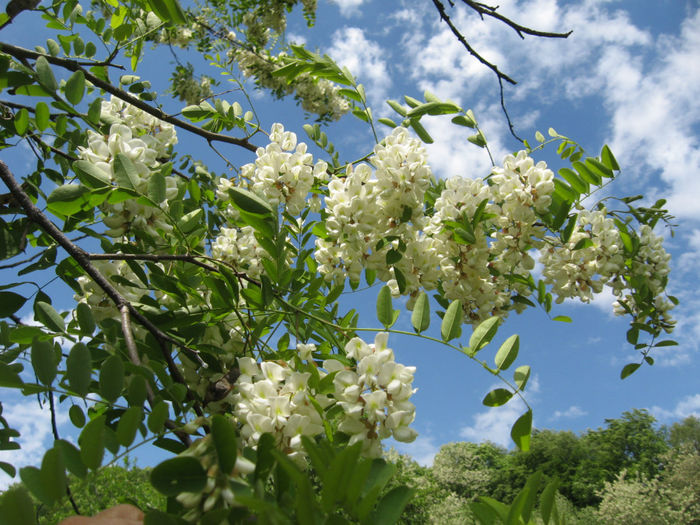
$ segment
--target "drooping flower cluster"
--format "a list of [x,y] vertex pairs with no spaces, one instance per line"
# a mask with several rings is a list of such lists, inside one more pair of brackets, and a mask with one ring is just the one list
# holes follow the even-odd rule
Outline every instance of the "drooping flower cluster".
[[369,345],[359,338],[352,339],[346,346],[346,355],[358,362],[354,371],[340,368],[337,361],[325,361],[324,365],[330,373],[334,368],[338,372],[334,379],[334,398],[343,409],[345,416],[340,423],[338,429],[351,436],[349,444],[362,441],[364,453],[369,456],[379,456],[381,452],[381,440],[391,437],[402,442],[412,442],[418,434],[409,426],[415,418],[415,406],[408,400],[415,391],[412,386],[415,367],[407,367],[395,361],[393,350],[387,347],[388,332],[378,333],[373,344]]
[[[404,245],[407,252],[393,264],[405,277],[408,294],[422,286],[429,289],[436,285],[435,272],[425,270],[438,267],[431,240],[421,232],[427,223],[423,211],[423,199],[432,178],[425,151],[405,128],[398,128],[377,147],[371,160],[376,172],[368,164],[349,165],[344,177],[335,177],[329,182],[326,203],[327,219],[325,223],[327,237],[317,239],[315,257],[319,264],[319,270],[330,280],[342,281],[347,277],[358,282],[363,269],[377,271],[377,276],[397,289],[395,271],[386,264],[387,253],[398,254]],[[392,238],[390,242],[379,248],[378,243],[387,237]]]
[[297,143],[296,133],[285,131],[281,124],[277,123],[272,126],[270,137],[270,144],[265,148],[258,148],[256,153],[257,157],[255,163],[247,164],[241,168],[241,176],[248,181],[248,187],[253,191],[263,196],[272,206],[283,204],[288,212],[293,215],[298,215],[305,206],[307,197],[314,184],[327,179],[327,163],[323,161],[313,162],[313,156],[307,152],[307,146],[304,142]]
[[[314,382],[310,370],[300,371],[295,361],[264,361],[260,363],[249,357],[240,357],[238,361],[241,374],[237,381],[233,396],[235,416],[241,426],[241,435],[246,445],[255,446],[262,433],[272,433],[276,440],[278,447],[294,459],[299,460],[304,457],[301,436],[315,437],[324,432],[322,410],[336,404],[343,408],[337,429],[350,436],[350,444],[362,441],[364,454],[375,457],[381,454],[380,440],[392,436],[399,441],[411,442],[418,435],[409,426],[415,418],[415,406],[408,400],[415,390],[411,387],[415,367],[407,367],[395,362],[393,351],[386,347],[388,333],[377,334],[374,344],[369,345],[356,337],[346,345],[346,355],[357,363],[350,369],[338,360],[328,359],[323,362],[323,369],[316,369],[319,380],[333,373],[333,393],[321,393],[318,380]],[[308,366],[317,367],[311,358],[316,346],[309,344],[299,344],[299,357],[308,361]]]
[[[567,298],[578,298],[586,303],[593,299],[593,294],[601,292],[604,285],[623,270],[625,260],[623,254],[622,242],[613,220],[606,217],[606,209],[579,212],[577,225],[568,242],[563,244],[559,238],[547,237],[548,245],[540,251],[540,261],[544,265],[543,274],[546,283],[552,285],[552,291],[557,297],[556,301],[560,303]],[[625,284],[619,280],[611,283],[613,290],[620,290]]]
[[[170,156],[170,148],[178,142],[174,126],[164,122],[127,103],[113,97],[108,101],[102,101],[100,120],[110,125],[109,134],[102,135],[91,130],[87,131],[87,147],[78,147],[78,153],[80,158],[89,162],[107,179],[116,184],[125,184],[118,176],[115,162],[119,153],[127,157],[133,169],[128,182],[139,194],[147,195],[149,182],[152,172],[160,167],[162,161]],[[104,223],[109,229],[106,233],[114,237],[119,237],[133,230],[145,235],[155,236],[159,230],[167,232],[172,231],[172,226],[167,220],[164,212],[168,207],[168,201],[174,199],[178,193],[177,180],[173,177],[165,177],[165,200],[156,207],[140,203],[135,199],[129,199],[121,202],[101,204],[101,208],[105,216]]]

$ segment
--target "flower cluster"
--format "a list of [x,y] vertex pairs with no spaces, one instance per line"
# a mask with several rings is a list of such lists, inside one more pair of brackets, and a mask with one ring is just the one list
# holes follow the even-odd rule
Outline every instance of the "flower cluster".
[[[415,406],[408,400],[415,391],[411,386],[415,369],[395,362],[393,351],[386,347],[388,334],[380,332],[370,346],[357,337],[346,345],[346,355],[357,363],[354,367],[348,368],[338,360],[330,359],[323,361],[323,369],[317,369],[312,357],[316,347],[310,343],[297,345],[300,358],[308,362],[306,366],[299,361],[264,361],[260,363],[249,357],[238,358],[241,375],[237,380],[233,396],[234,414],[241,426],[241,435],[246,445],[255,446],[262,433],[272,433],[280,449],[297,461],[304,457],[300,436],[318,437],[324,430],[322,410],[337,404],[343,409],[337,429],[350,436],[350,444],[362,441],[364,454],[375,457],[381,454],[380,440],[391,436],[400,441],[411,442],[417,433],[409,427],[415,416]],[[319,380],[333,374],[333,392],[322,393]],[[314,367],[314,375],[308,367]]]
[[[127,157],[134,169],[129,182],[138,193],[147,194],[150,177],[153,171],[159,168],[162,160],[169,158],[171,147],[178,142],[174,126],[164,122],[112,96],[110,101],[102,101],[101,120],[110,125],[108,135],[102,135],[91,130],[87,130],[87,147],[78,147],[79,158],[89,161],[106,178],[115,183],[120,183],[116,171],[115,160],[120,153]],[[178,193],[177,180],[173,177],[166,177],[165,201],[157,208],[131,199],[113,204],[105,203],[101,205],[108,234],[117,238],[133,230],[154,237],[159,230],[166,232],[172,231],[172,226],[166,219],[164,212],[168,207],[168,201],[174,199]]]
[[[562,243],[559,238],[547,237],[547,246],[540,251],[540,262],[544,265],[543,276],[547,284],[551,284],[553,293],[557,295],[556,301],[560,303],[567,298],[578,298],[584,302],[590,302],[594,293],[600,293],[605,285],[623,271],[625,262],[621,238],[613,220],[607,217],[606,209],[590,211],[582,210],[578,215],[577,225],[567,243]],[[614,290],[620,290],[621,281],[615,280],[610,283]]]
[[[421,232],[426,223],[423,211],[423,200],[432,177],[425,151],[417,140],[413,139],[405,128],[396,128],[392,134],[376,147],[371,161],[376,169],[374,173],[368,164],[349,165],[343,178],[335,177],[329,182],[326,203],[326,238],[317,238],[315,257],[319,264],[319,270],[330,280],[342,281],[347,276],[357,282],[363,269],[376,271],[379,278],[397,287],[395,270],[386,264],[387,253],[398,254],[405,246],[405,253],[392,265],[404,275],[409,293],[422,286],[429,289],[435,287],[435,273],[421,270],[438,266],[431,240]],[[392,241],[378,247],[379,242],[389,237]]]
[[307,152],[307,146],[304,142],[297,143],[297,138],[295,133],[284,130],[282,124],[277,123],[272,126],[270,137],[270,144],[265,148],[258,148],[256,153],[257,157],[255,163],[247,164],[241,168],[241,176],[247,181],[249,189],[265,197],[268,202],[275,207],[282,203],[289,213],[295,215],[300,214],[306,204],[306,199],[314,184],[327,179],[327,163],[323,161],[313,162],[313,156]]
[[[85,303],[90,307],[94,320],[98,322],[110,318],[118,319],[120,314],[113,301],[97,283],[85,274],[77,278],[82,293],[75,295],[76,301]],[[98,272],[110,281],[116,276],[120,282],[130,282],[132,286],[118,286],[119,293],[128,301],[132,303],[137,303],[141,301],[141,297],[145,292],[144,285],[125,261],[114,261],[99,260],[91,262]]]
[[402,442],[412,442],[418,434],[409,426],[415,418],[415,406],[409,400],[414,391],[412,384],[415,367],[407,367],[395,361],[393,350],[387,347],[388,332],[377,333],[374,343],[369,345],[359,338],[353,338],[345,347],[346,355],[356,361],[358,366],[353,370],[346,369],[337,361],[327,361],[323,364],[329,372],[337,371],[334,381],[334,398],[343,409],[345,416],[337,428],[350,436],[349,444],[362,441],[364,453],[372,458],[381,455],[381,440],[390,437]]

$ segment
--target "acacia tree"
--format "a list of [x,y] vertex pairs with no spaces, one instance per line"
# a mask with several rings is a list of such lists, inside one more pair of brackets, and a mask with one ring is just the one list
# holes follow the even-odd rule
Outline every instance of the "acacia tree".
[[[450,115],[455,126],[474,130],[469,142],[486,149],[486,139],[472,111],[433,95],[388,102],[399,118],[374,120],[362,85],[329,57],[292,45],[286,54],[271,53],[285,31],[285,15],[298,1],[210,1],[185,12],[175,0],[93,1],[88,7],[74,0],[42,6],[14,1],[0,27],[16,19],[43,20],[55,36],[31,49],[0,42],[1,147],[30,146],[37,163],[29,174],[0,160],[0,176],[8,191],[3,197],[0,254],[18,277],[0,291],[0,387],[46,400],[52,416],[64,409],[80,433],[77,446],[62,438],[53,424],[55,441],[40,465],[19,470],[24,485],[46,505],[71,494],[65,471],[81,477],[103,465],[105,450],[117,456],[146,441],[176,455],[154,468],[150,482],[168,498],[167,511],[149,510],[147,523],[236,522],[254,515],[264,522],[394,522],[412,493],[403,486],[382,492],[394,468],[380,458],[382,439],[414,440],[413,368],[397,363],[388,342],[399,314],[391,299],[406,295],[415,338],[444,343],[504,382],[482,400],[494,408],[523,395],[531,370],[526,364],[508,372],[518,356],[519,336],[512,336],[489,358],[484,351],[505,316],[539,304],[547,311],[568,297],[588,301],[607,285],[617,297],[616,312],[631,317],[628,339],[640,353],[640,361],[624,367],[622,378],[652,360],[652,348],[674,343],[657,339],[674,327],[669,313],[676,299],[665,295],[669,258],[653,228],[668,217],[661,201],[648,208],[634,208],[635,197],[619,199],[623,210],[609,210],[602,201],[587,210],[582,201],[614,179],[620,168],[608,147],[591,157],[571,139],[552,130],[486,173],[438,181],[431,172],[422,143],[433,141],[420,121]],[[347,162],[318,123],[302,125],[317,155],[279,122],[269,127],[257,120],[243,77],[279,96],[291,94],[322,122],[349,112],[366,123],[377,145],[360,160]],[[220,69],[222,78],[198,75],[190,64],[175,67],[171,92],[188,105],[172,114],[137,65],[150,46],[195,47]],[[358,327],[356,311],[340,311],[339,296],[362,281],[383,284],[377,293],[378,328]],[[32,523],[34,516],[27,493],[17,489],[4,494],[0,515],[7,523]],[[231,169],[224,177],[177,144],[182,132],[201,138]],[[520,448],[528,448],[533,414],[529,408],[513,425],[512,437]],[[51,272],[75,295],[69,308],[44,291]],[[557,175],[533,155],[555,144],[565,165]],[[17,430],[0,414],[0,448],[17,449]],[[251,162],[240,166],[217,150],[218,142],[239,147]],[[426,335],[435,311],[441,319],[439,336]],[[541,279],[533,277],[533,249],[544,267]],[[38,325],[22,324],[21,308],[30,308]],[[315,1],[303,1],[304,15],[313,22]],[[214,92],[224,79],[236,89]],[[468,340],[462,333],[464,323],[475,326]],[[9,475],[17,473],[13,464],[0,463]],[[377,122],[392,128],[386,135],[376,128]]]

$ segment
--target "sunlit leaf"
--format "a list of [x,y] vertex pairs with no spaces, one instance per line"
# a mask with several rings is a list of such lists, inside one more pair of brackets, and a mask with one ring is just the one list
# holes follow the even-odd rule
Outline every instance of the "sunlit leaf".
[[496,407],[501,406],[509,401],[513,396],[513,392],[503,388],[497,388],[487,393],[482,402],[486,406],[492,407]]
[[476,327],[475,327],[469,343],[470,349],[473,354],[475,354],[486,346],[492,339],[496,335],[500,318],[496,317],[492,317],[482,322]]
[[532,426],[532,411],[530,410],[518,418],[511,430],[511,438],[521,451],[525,452],[529,450]]
[[499,370],[507,370],[517,357],[519,349],[519,339],[518,335],[511,335],[500,347],[495,357],[495,364]]
[[411,318],[412,325],[416,332],[420,333],[428,329],[430,324],[430,308],[429,299],[427,293],[421,292],[418,297],[414,306]]
[[448,342],[461,336],[461,327],[463,320],[463,314],[461,302],[458,300],[454,300],[448,307],[444,315],[441,325],[441,334],[443,341]]
[[66,98],[71,104],[76,105],[82,100],[85,89],[85,76],[82,70],[77,70],[67,79],[65,86],[65,94]]

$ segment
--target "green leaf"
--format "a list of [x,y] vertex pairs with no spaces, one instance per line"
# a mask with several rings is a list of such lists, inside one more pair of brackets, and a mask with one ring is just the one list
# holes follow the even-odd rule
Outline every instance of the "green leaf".
[[404,117],[406,116],[407,112],[405,108],[397,101],[393,100],[387,100],[386,103],[400,115]]
[[404,486],[393,487],[387,494],[386,493],[378,503],[376,508],[371,515],[368,521],[374,525],[391,525],[396,524],[404,509],[416,491],[415,489]]
[[530,377],[531,369],[529,365],[524,365],[517,368],[514,372],[514,381],[519,390],[524,390]]
[[53,307],[49,304],[41,301],[37,301],[34,306],[35,319],[54,332],[65,332],[65,327],[64,320]]
[[236,459],[238,452],[238,442],[236,428],[228,417],[220,414],[216,414],[212,417],[211,432],[213,441],[217,454],[218,461],[221,471],[227,474],[231,474],[235,465]]
[[21,108],[15,115],[14,122],[15,130],[18,135],[24,135],[28,129],[29,121],[29,114],[26,108]]
[[36,60],[35,67],[37,72],[39,83],[41,86],[50,92],[54,92],[58,89],[58,85],[46,57],[40,56]]
[[679,343],[677,341],[671,340],[663,340],[653,345],[653,347],[662,347],[677,346]]
[[100,188],[112,185],[111,184],[111,179],[109,174],[96,167],[92,162],[81,160],[72,163],[72,168],[82,183],[91,188]]
[[80,447],[80,456],[85,466],[92,470],[97,470],[101,465],[104,453],[105,416],[101,415],[89,422],[82,431],[78,439],[78,443]]
[[95,331],[96,325],[90,306],[87,303],[79,302],[76,308],[76,315],[80,329],[81,335],[91,335]]
[[517,357],[519,349],[519,339],[518,335],[511,335],[500,347],[495,357],[495,364],[499,370],[507,370]]
[[166,183],[165,176],[159,171],[157,171],[150,176],[148,183],[148,197],[154,202],[159,204],[166,200]]
[[115,354],[106,359],[101,368],[99,379],[100,393],[104,399],[113,403],[120,396],[124,383],[124,365],[121,358]]
[[378,119],[378,122],[388,126],[388,127],[392,128],[396,128],[398,125],[392,120],[388,118],[383,117]]
[[613,178],[614,174],[612,170],[604,164],[594,158],[590,157],[585,159],[585,163],[586,167],[599,176],[603,178]]
[[441,325],[441,334],[443,341],[448,342],[461,336],[462,331],[461,327],[463,320],[463,314],[461,302],[458,300],[454,300],[448,307],[444,315]]
[[152,408],[152,410],[148,417],[147,422],[148,429],[155,434],[161,433],[165,422],[169,414],[169,409],[168,404],[164,401],[158,401]]
[[563,315],[559,315],[557,316],[556,316],[551,320],[556,321],[570,323],[572,322],[572,319],[570,317]]
[[117,184],[121,187],[129,189],[136,189],[139,184],[140,178],[137,169],[129,157],[122,153],[117,153],[113,163],[113,168],[114,174]]
[[65,468],[60,451],[56,448],[52,448],[45,453],[42,461],[40,478],[43,486],[43,492],[46,499],[44,502],[50,505],[58,501],[64,497],[66,493],[67,480],[65,472]]
[[513,396],[513,392],[503,388],[497,388],[487,393],[482,402],[486,406],[492,407],[496,407],[501,406],[509,401]]
[[36,513],[32,499],[25,487],[21,485],[14,485],[0,495],[0,518],[2,525],[34,525],[37,523],[36,518]]
[[27,299],[16,293],[8,291],[2,291],[0,294],[0,317],[7,317],[18,311],[25,303]]
[[60,452],[64,464],[71,473],[82,479],[87,475],[87,468],[83,463],[81,458],[79,449],[77,448],[71,443],[65,440],[60,439],[55,441],[55,446]]
[[432,138],[425,129],[420,123],[417,119],[410,119],[410,125],[414,130],[418,136],[423,142],[427,144],[431,144],[434,142]]
[[88,394],[91,380],[92,366],[91,353],[85,344],[79,342],[73,346],[66,361],[66,375],[70,389],[83,398]]
[[229,193],[235,205],[242,210],[257,215],[271,215],[274,211],[270,204],[259,196],[251,191],[238,187],[234,187],[229,190]]
[[123,413],[119,420],[116,431],[116,438],[120,445],[127,447],[132,443],[143,418],[143,412],[141,407],[137,406],[131,406]]
[[86,201],[82,198],[89,190],[84,186],[76,184],[66,184],[58,187],[48,196],[47,201],[48,209],[52,212],[61,215],[69,216],[78,213],[82,208]]
[[165,461],[156,466],[152,471],[150,477],[151,483],[156,490],[169,497],[175,496],[183,492],[199,492],[205,487],[207,480],[207,475],[201,464],[196,458],[189,456],[179,456]]
[[511,437],[512,439],[521,451],[525,452],[529,450],[532,426],[532,411],[530,410],[518,418],[511,430]]
[[85,89],[85,76],[82,70],[77,70],[67,79],[65,86],[65,94],[66,98],[71,104],[75,105],[79,104],[83,97]]
[[83,411],[79,405],[74,405],[70,406],[69,413],[69,417],[71,422],[75,427],[80,428],[84,427],[86,422],[85,415]]
[[378,321],[387,329],[393,325],[395,321],[395,315],[392,303],[391,289],[387,286],[383,286],[377,297],[377,305],[376,303],[377,317]]
[[419,117],[426,114],[431,115],[437,115],[457,113],[462,110],[460,107],[452,103],[446,102],[427,102],[412,109],[407,113],[406,118],[412,118]]
[[91,102],[89,106],[87,115],[89,121],[95,124],[99,124],[101,115],[101,103],[102,101],[99,97]]
[[478,325],[474,330],[469,343],[471,353],[474,355],[489,343],[495,335],[496,335],[500,318],[496,317],[492,317],[485,320]]
[[35,121],[37,128],[41,131],[43,131],[49,127],[50,123],[50,112],[48,106],[45,102],[38,102],[35,108]]
[[604,165],[611,170],[619,171],[620,167],[615,158],[612,152],[607,145],[604,145],[601,152],[601,158]]
[[467,116],[463,115],[459,115],[451,119],[451,122],[457,125],[463,126],[471,128],[475,128],[476,124],[472,119]]
[[552,510],[556,507],[555,498],[560,481],[555,476],[546,486],[540,497],[540,505],[539,507],[542,519],[546,525],[549,523],[550,518],[552,515]]
[[622,370],[620,376],[621,380],[626,378],[635,372],[642,365],[639,363],[632,363],[625,365]]
[[420,333],[428,329],[430,324],[430,310],[429,299],[427,293],[421,292],[414,306],[411,318],[412,326],[417,333]]
[[480,129],[476,134],[472,135],[467,138],[468,141],[482,148],[484,148],[487,144],[487,142],[483,133]]
[[48,386],[52,383],[56,376],[58,363],[57,362],[53,343],[48,341],[36,341],[32,344],[31,357],[31,362],[35,373],[40,383]]

